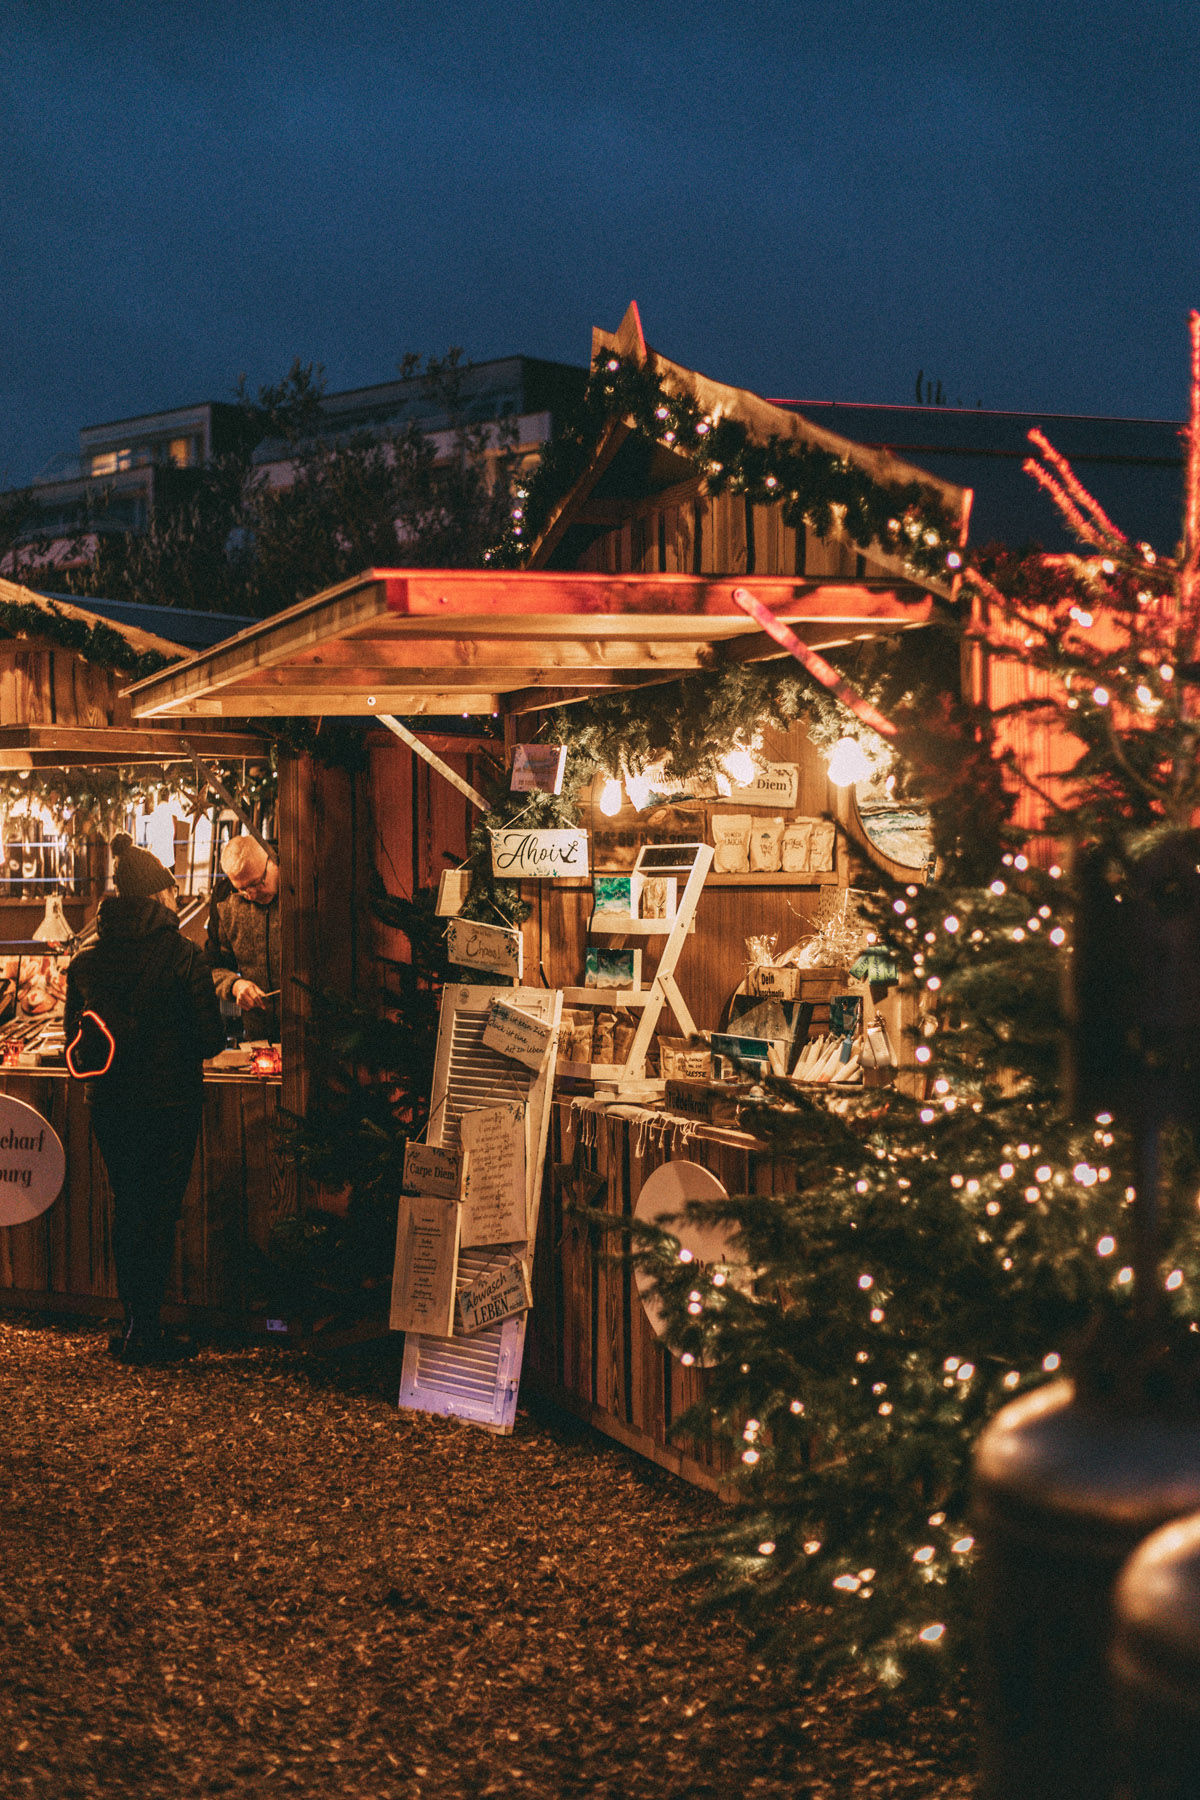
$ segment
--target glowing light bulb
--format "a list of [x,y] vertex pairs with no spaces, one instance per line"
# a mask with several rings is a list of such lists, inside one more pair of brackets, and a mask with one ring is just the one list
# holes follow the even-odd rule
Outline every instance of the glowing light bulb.
[[843,736],[834,746],[829,758],[828,769],[829,779],[838,787],[847,787],[869,779],[873,772],[872,765],[858,740],[851,736]]
[[736,747],[724,755],[720,760],[722,769],[727,773],[731,781],[738,785],[748,785],[754,781],[758,771],[757,762],[749,750],[744,747]]
[[604,815],[610,817],[614,816],[620,811],[623,801],[622,787],[620,781],[610,777],[604,784],[598,802],[600,810]]
[[651,791],[651,780],[646,772],[636,775],[626,772],[624,779],[625,790],[631,803],[637,811],[643,810],[649,802]]
[[945,1634],[945,1625],[938,1623],[926,1627],[918,1633],[918,1637],[921,1642],[932,1644],[939,1643]]

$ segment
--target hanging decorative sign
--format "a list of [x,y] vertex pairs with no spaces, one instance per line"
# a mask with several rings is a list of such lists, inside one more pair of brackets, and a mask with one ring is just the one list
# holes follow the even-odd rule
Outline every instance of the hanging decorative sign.
[[405,1149],[403,1187],[406,1192],[459,1200],[462,1196],[466,1172],[466,1159],[463,1151],[409,1141]]
[[482,1034],[483,1045],[494,1049],[534,1070],[540,1070],[555,1034],[554,1028],[536,1016],[498,998],[490,1003],[487,1023]]
[[449,925],[446,938],[448,959],[452,963],[520,980],[523,964],[523,939],[519,931],[476,921],[453,919]]
[[44,1117],[31,1106],[8,1095],[0,1095],[0,1228],[26,1223],[40,1216],[54,1201],[61,1190],[65,1174],[65,1155],[62,1142]]
[[557,795],[561,793],[566,759],[566,745],[518,744],[515,749],[509,791],[520,792],[538,791]]
[[524,1263],[519,1257],[513,1257],[497,1267],[490,1268],[475,1278],[470,1285],[459,1292],[458,1303],[461,1330],[464,1335],[469,1335],[529,1309],[532,1303],[528,1274]]
[[458,917],[467,898],[471,883],[472,872],[468,867],[443,871],[440,877],[436,911],[437,916]]
[[449,1338],[453,1329],[461,1209],[456,1201],[423,1195],[400,1197],[390,1313],[390,1329]]
[[797,805],[799,774],[799,765],[795,763],[768,763],[759,767],[752,782],[733,785],[730,798],[733,802],[754,805],[778,805],[790,810]]
[[525,1105],[516,1103],[466,1112],[460,1119],[460,1138],[468,1156],[468,1174],[464,1202],[461,1240],[464,1247],[522,1242],[527,1238],[527,1177]]
[[491,832],[492,874],[509,880],[532,879],[553,879],[571,876],[585,876],[589,873],[587,832],[582,830],[529,830],[511,829]]

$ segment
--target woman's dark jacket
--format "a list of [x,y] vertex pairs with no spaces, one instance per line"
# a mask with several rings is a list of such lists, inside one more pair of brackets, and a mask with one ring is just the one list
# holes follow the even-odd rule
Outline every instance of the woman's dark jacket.
[[201,950],[180,935],[177,916],[156,899],[132,899],[112,895],[99,904],[97,945],[79,953],[69,965],[64,1023],[67,1045],[71,1044],[84,1009],[92,1008],[104,1017],[106,1004],[134,1019],[136,1030],[124,1040],[110,1073],[88,1084],[89,1099],[95,1104],[135,1107],[177,1105],[200,1100],[202,1088],[202,1061],[224,1048],[225,1034],[210,969]]

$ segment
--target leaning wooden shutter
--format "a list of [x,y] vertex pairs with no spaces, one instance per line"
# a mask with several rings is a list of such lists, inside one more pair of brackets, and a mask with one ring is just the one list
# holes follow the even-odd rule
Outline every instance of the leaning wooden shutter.
[[[462,1114],[470,1110],[520,1100],[526,1105],[527,1151],[527,1240],[533,1246],[547,1140],[557,1043],[555,1039],[540,1070],[533,1072],[482,1043],[490,1002],[500,996],[557,1028],[563,1000],[558,990],[463,985],[444,990],[432,1092],[429,1143],[457,1147]],[[399,1403],[401,1407],[467,1419],[500,1432],[512,1431],[516,1408],[527,1316],[520,1315],[468,1337],[438,1338],[415,1334],[406,1335]],[[461,1250],[457,1286],[464,1287],[487,1268],[495,1254],[489,1247]]]

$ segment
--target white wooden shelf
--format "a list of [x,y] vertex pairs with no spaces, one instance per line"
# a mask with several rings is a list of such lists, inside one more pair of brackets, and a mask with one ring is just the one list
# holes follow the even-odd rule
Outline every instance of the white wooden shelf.
[[[674,928],[675,918],[649,919],[611,913],[593,914],[588,930],[589,937],[628,936],[657,936],[668,937]],[[695,933],[695,919],[689,922],[687,929],[689,936]]]

